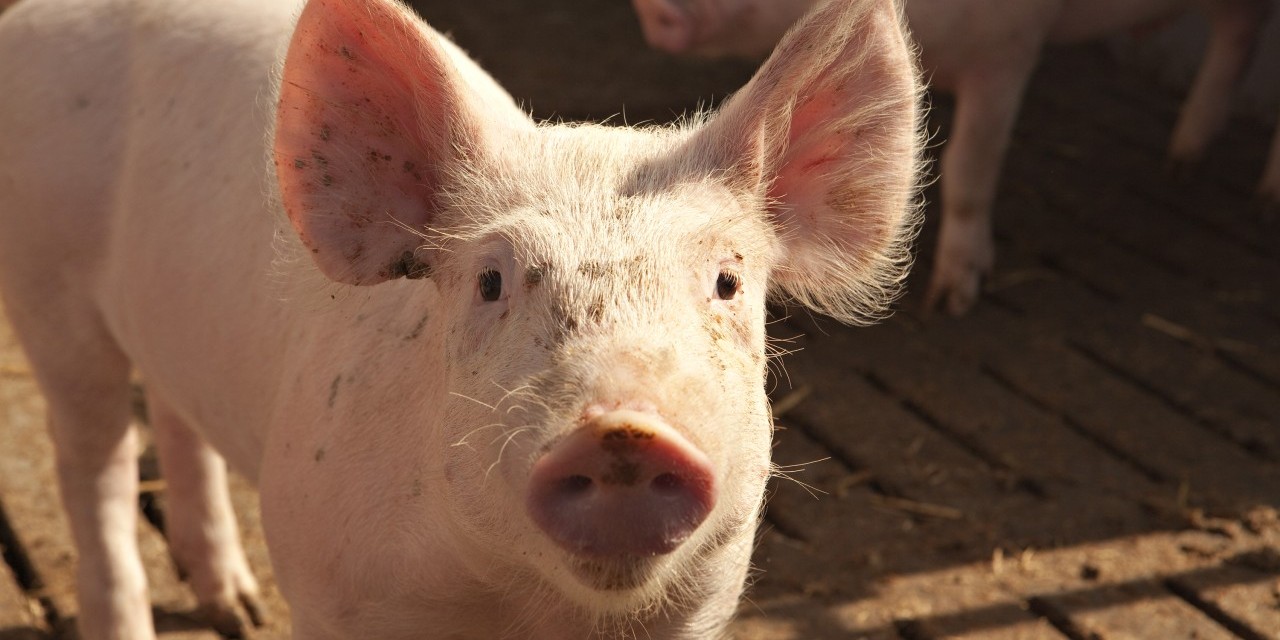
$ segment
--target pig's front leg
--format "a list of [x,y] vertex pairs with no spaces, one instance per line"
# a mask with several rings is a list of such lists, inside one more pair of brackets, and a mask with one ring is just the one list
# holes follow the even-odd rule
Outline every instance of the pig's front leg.
[[157,452],[167,487],[166,534],[174,560],[187,577],[199,603],[200,609],[214,628],[226,637],[246,637],[246,620],[256,626],[261,624],[258,585],[249,567],[240,542],[235,516],[228,491],[225,461],[163,401],[148,389],[148,407],[155,433]]
[[927,308],[941,307],[953,315],[965,314],[976,301],[982,279],[992,270],[994,259],[991,212],[1002,163],[1019,109],[1024,89],[1035,63],[1037,50],[1013,52],[1001,61],[972,66],[955,83],[956,106],[952,132],[941,159],[942,217],[935,262],[926,299]]
[[1210,19],[1210,34],[1207,48],[1188,96],[1179,115],[1169,146],[1170,163],[1179,171],[1200,160],[1211,139],[1224,127],[1230,115],[1231,97],[1251,58],[1270,7],[1270,0],[1204,0]]
[[[137,545],[138,439],[129,422],[128,362],[94,321],[77,322],[71,318],[92,317],[92,312],[70,313],[64,305],[38,305],[28,314],[14,312],[15,327],[33,329],[22,332],[32,364],[48,402],[49,429],[55,445],[57,477],[78,556],[77,579],[79,633],[86,640],[150,640],[155,638],[146,577]],[[50,316],[65,322],[47,322]],[[63,328],[67,336],[54,335]]]

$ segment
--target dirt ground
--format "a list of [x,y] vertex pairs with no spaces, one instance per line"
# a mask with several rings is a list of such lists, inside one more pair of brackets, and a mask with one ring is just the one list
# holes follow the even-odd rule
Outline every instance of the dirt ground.
[[[961,320],[927,315],[920,309],[938,214],[934,189],[909,293],[891,321],[855,330],[798,311],[781,311],[772,331],[792,353],[777,363],[770,384],[780,427],[774,457],[788,477],[775,480],[755,562],[758,570],[733,632],[743,640],[810,640],[848,638],[1280,639],[1280,220],[1266,218],[1251,197],[1273,126],[1237,119],[1192,176],[1166,174],[1162,154],[1180,98],[1142,71],[1115,64],[1101,45],[1050,50],[1029,93],[1005,170],[996,213],[999,264],[981,306]],[[646,50],[628,3],[621,0],[418,2],[433,26],[448,31],[540,118],[664,122],[726,96],[750,76],[752,63],[675,60]],[[43,431],[43,405],[7,327],[0,327],[0,595],[0,640],[67,637],[76,609],[72,590],[74,555],[53,491],[51,452]],[[169,561],[162,535],[151,525],[141,532],[162,638],[217,638],[193,613],[193,602]],[[268,590],[268,623],[255,638],[287,638],[287,609],[274,591],[251,488],[237,482],[235,493],[251,560]],[[163,520],[163,485],[146,464],[142,509],[152,523]],[[930,128],[944,141],[949,104],[939,95]]]

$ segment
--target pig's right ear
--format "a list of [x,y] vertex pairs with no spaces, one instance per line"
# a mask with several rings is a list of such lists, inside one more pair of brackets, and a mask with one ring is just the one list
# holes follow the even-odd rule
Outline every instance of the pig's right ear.
[[273,149],[281,200],[291,222],[322,272],[331,279],[348,284],[369,285],[400,277],[417,278],[430,275],[431,258],[421,235],[436,224],[443,207],[442,194],[460,162],[483,162],[494,127],[531,122],[484,72],[399,3],[391,0],[311,0],[302,12],[283,67]]
[[789,32],[753,79],[691,140],[691,150],[733,187],[762,204],[781,241],[784,255],[770,277],[774,288],[805,305],[845,321],[856,322],[877,316],[897,292],[909,262],[908,248],[918,222],[917,194],[922,146],[920,100],[922,89],[898,0],[830,0]]

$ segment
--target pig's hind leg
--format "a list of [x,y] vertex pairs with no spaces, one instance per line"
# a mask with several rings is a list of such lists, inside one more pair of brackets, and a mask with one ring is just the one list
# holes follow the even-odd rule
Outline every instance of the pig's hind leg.
[[[147,582],[137,545],[138,496],[138,437],[130,422],[129,360],[116,345],[96,313],[80,298],[38,290],[44,285],[7,283],[6,307],[16,333],[24,345],[37,380],[48,403],[48,426],[55,445],[56,470],[62,501],[67,512],[78,557],[77,577],[79,637],[89,640],[153,639],[154,634]],[[50,287],[60,293],[66,287]]]
[[1270,8],[1270,0],[1202,0],[1209,14],[1210,34],[1206,50],[1187,98],[1180,112],[1169,146],[1169,160],[1175,171],[1181,172],[1201,159],[1212,138],[1223,129],[1230,115],[1232,94],[1250,61]]
[[170,406],[149,389],[147,399],[161,469],[167,488],[165,531],[175,563],[186,575],[199,603],[200,609],[212,626],[225,637],[246,637],[246,621],[258,627],[262,624],[258,584],[251,571],[242,548],[227,483],[227,469],[223,458],[178,416]]

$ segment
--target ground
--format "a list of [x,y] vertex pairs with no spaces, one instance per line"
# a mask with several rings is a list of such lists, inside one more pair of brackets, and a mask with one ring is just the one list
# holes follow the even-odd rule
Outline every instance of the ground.
[[[756,558],[757,573],[733,630],[743,640],[808,640],[844,638],[1060,638],[1082,639],[1280,638],[1280,223],[1266,221],[1250,194],[1272,131],[1262,124],[1236,120],[1193,175],[1167,175],[1161,155],[1180,97],[1144,73],[1114,63],[1101,44],[1049,50],[1029,94],[1006,167],[997,206],[998,264],[981,305],[960,320],[925,314],[920,306],[930,262],[938,193],[930,189],[929,218],[909,292],[892,319],[874,328],[847,328],[798,310],[780,310],[771,332],[790,353],[775,364],[770,384],[780,425],[774,458],[784,473],[774,483]],[[480,0],[419,8],[439,28],[449,31],[541,118],[613,118],[613,122],[664,121],[725,96],[750,76],[752,63],[680,62],[645,50],[627,2],[565,1]],[[75,616],[72,546],[54,492],[51,451],[43,430],[43,405],[7,326],[0,327],[0,640],[64,637]],[[217,638],[192,614],[193,601],[169,561],[162,534],[148,524],[141,535],[163,638]],[[287,610],[273,590],[252,489],[237,481],[235,491],[250,556],[268,591],[268,623],[255,637],[287,637]],[[162,519],[164,485],[145,464],[142,507],[152,523]],[[948,104],[939,96],[931,127],[944,140]]]

